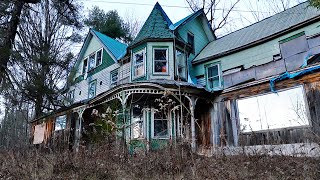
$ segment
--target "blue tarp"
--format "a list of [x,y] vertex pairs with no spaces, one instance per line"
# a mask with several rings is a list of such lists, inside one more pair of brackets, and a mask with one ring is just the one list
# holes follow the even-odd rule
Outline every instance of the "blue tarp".
[[312,67],[299,72],[292,73],[286,72],[277,77],[271,79],[270,82],[270,88],[272,92],[276,92],[275,87],[275,83],[279,81],[281,81],[287,79],[291,79],[303,76],[304,75],[312,73],[317,71],[320,70],[320,65],[317,66],[313,67]]

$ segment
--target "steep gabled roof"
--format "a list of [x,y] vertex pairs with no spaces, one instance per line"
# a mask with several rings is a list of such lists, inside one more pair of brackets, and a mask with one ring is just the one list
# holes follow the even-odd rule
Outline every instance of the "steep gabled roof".
[[192,20],[197,17],[203,13],[204,13],[203,10],[204,9],[201,9],[191,14],[175,23],[169,26],[169,27],[171,30],[175,30],[181,26],[181,25],[185,24],[191,20]]
[[170,29],[169,26],[173,24],[167,15],[163,10],[159,3],[156,3],[152,11],[144,24],[141,29],[137,36],[129,46],[133,46],[142,41],[149,39],[168,39],[173,38],[173,34]]
[[93,30],[90,31],[100,40],[100,41],[105,47],[113,56],[116,60],[120,60],[126,53],[127,45],[120,42],[112,38],[97,31]]
[[193,61],[194,64],[198,63],[203,62],[207,60],[220,57],[236,52],[241,49],[247,48],[258,43],[261,43],[270,40],[276,36],[276,35],[280,36],[281,34],[286,33],[291,30],[307,23],[313,22],[320,19],[320,11],[315,8],[309,6],[308,2],[305,2],[281,12],[263,20],[253,24],[234,32],[224,36],[208,44],[201,52]]

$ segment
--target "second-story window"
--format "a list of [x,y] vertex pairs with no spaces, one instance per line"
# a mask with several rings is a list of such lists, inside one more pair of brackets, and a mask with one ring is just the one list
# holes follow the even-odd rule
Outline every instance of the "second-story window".
[[88,98],[92,98],[95,97],[96,93],[96,80],[92,81],[89,83],[88,95]]
[[167,55],[168,49],[166,48],[156,48],[158,49],[154,49],[154,73],[159,74],[167,74],[168,72],[168,53]]
[[74,98],[75,90],[71,90],[70,92],[69,90],[68,97],[69,101],[72,102],[73,102]]
[[133,75],[135,78],[140,77],[145,75],[145,58],[144,54],[145,52],[146,51],[142,50],[141,51],[134,53],[133,58]]
[[194,35],[190,33],[188,33],[187,36],[187,41],[189,45],[190,45],[192,49],[191,52],[192,53],[194,54],[195,52],[194,39]]
[[90,55],[89,58],[89,66],[88,71],[89,71],[94,68],[95,68],[96,64],[95,54],[96,55],[95,53],[94,53]]
[[220,89],[222,87],[222,83],[220,69],[220,64],[214,64],[207,67],[207,87],[210,89]]
[[176,53],[176,57],[177,71],[176,75],[181,79],[186,79],[187,75],[187,71],[186,54],[179,50],[177,50]]
[[111,80],[110,78],[110,85],[112,86],[116,86],[118,82],[119,74],[119,69],[114,69],[116,70],[111,71],[110,76]]
[[86,59],[84,59],[83,63],[82,74],[85,74],[87,71],[88,61],[87,57]]

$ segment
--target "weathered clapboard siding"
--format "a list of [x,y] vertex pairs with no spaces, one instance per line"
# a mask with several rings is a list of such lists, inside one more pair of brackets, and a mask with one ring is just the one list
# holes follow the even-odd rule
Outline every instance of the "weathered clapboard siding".
[[316,34],[320,32],[319,26],[320,22],[318,22],[305,27],[287,34],[262,44],[234,53],[230,55],[219,58],[205,63],[199,64],[194,67],[196,76],[203,75],[205,71],[204,68],[207,64],[210,64],[219,61],[221,62],[222,71],[223,71],[237,67],[242,66],[246,69],[255,66],[261,65],[273,61],[273,55],[280,54],[279,41],[281,40],[302,32],[304,31],[306,36],[311,36]]

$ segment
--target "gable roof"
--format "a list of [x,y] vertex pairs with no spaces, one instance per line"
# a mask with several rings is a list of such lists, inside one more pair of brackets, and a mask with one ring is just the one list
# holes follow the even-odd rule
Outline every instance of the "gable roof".
[[170,25],[169,27],[171,30],[175,30],[179,28],[181,25],[185,24],[191,20],[192,20],[197,17],[203,13],[204,13],[203,10],[204,9],[201,9],[187,16],[179,21],[175,23]]
[[305,23],[309,23],[315,20],[320,20],[320,11],[315,8],[309,6],[308,2],[305,2],[288,9],[258,22],[236,31],[222,37],[208,44],[201,52],[193,61],[192,63],[195,64],[206,61],[212,59],[224,56],[235,52],[243,48],[247,48],[253,45],[275,38],[275,35],[283,35],[280,33],[286,33],[294,28],[297,28],[297,26],[305,25]]
[[113,56],[116,60],[120,60],[126,53],[127,45],[120,42],[110,37],[92,29],[90,31],[92,32],[94,36],[98,38],[103,45]]
[[172,23],[171,21],[158,2],[157,2],[154,7],[149,16],[136,37],[129,46],[133,46],[142,41],[149,39],[171,39],[173,38],[173,34],[170,29],[169,26],[173,24]]

